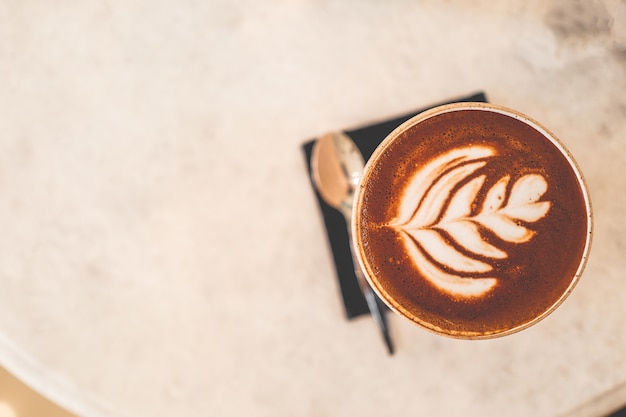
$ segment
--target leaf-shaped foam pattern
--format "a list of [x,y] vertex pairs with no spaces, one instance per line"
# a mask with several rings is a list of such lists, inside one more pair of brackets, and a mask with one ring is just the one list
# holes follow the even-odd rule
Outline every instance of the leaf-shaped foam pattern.
[[433,224],[440,214],[445,203],[448,199],[454,187],[478,169],[486,165],[485,161],[467,163],[456,167],[440,177],[433,185],[431,189],[427,192],[415,214],[409,223],[410,227],[420,227]]
[[517,207],[536,202],[547,190],[547,183],[543,176],[535,174],[528,174],[518,179],[513,186],[507,206],[513,206]]
[[473,179],[460,188],[453,196],[451,199],[445,214],[441,221],[443,223],[470,216],[472,207],[472,202],[475,201],[477,195],[484,182],[486,177],[483,175]]
[[540,219],[546,215],[550,207],[550,202],[537,202],[542,195],[547,191],[547,182],[542,176],[534,174],[530,174],[522,177],[514,184],[508,201],[506,207],[499,211],[502,214],[514,219],[522,220],[526,222],[534,222]]
[[430,261],[419,249],[408,235],[404,234],[402,236],[404,244],[408,251],[409,255],[419,267],[426,279],[437,288],[452,295],[465,298],[476,297],[480,296],[490,291],[497,283],[497,279],[493,278],[485,277],[478,279],[462,277],[454,274],[447,273]]
[[522,221],[528,223],[536,222],[546,215],[551,206],[551,202],[538,202],[539,198],[547,191],[548,184],[544,177],[536,174],[528,174],[518,179],[512,188],[507,202],[502,208],[502,203],[496,203],[497,198],[504,202],[504,197],[500,198],[502,189],[505,189],[508,182],[508,176],[505,183],[502,179],[490,190],[480,213],[472,219],[487,228],[503,240],[515,243],[523,243],[528,241],[536,234],[518,222]]
[[508,257],[507,253],[492,245],[483,239],[476,223],[469,220],[460,220],[458,221],[439,224],[438,227],[447,232],[460,246],[473,253],[482,256],[497,259],[503,259]]
[[406,233],[410,235],[420,246],[426,250],[431,257],[441,264],[448,266],[456,271],[468,273],[482,273],[492,271],[491,265],[476,259],[467,256],[457,250],[444,239],[439,232],[432,229],[420,229],[418,230],[407,230]]
[[500,213],[509,217],[509,218],[521,220],[530,223],[535,222],[544,217],[549,210],[551,205],[550,202],[545,201],[541,202],[532,203],[517,207],[508,205],[505,209],[499,211]]
[[493,270],[493,266],[485,262],[483,258],[500,259],[508,258],[508,254],[494,243],[486,240],[481,228],[488,230],[503,241],[521,244],[529,241],[537,233],[528,228],[526,224],[535,222],[546,216],[551,206],[549,201],[539,201],[548,189],[548,184],[543,176],[535,174],[526,175],[516,180],[507,197],[510,175],[504,175],[487,192],[479,212],[473,214],[473,208],[486,181],[486,175],[471,176],[488,163],[488,159],[496,155],[493,149],[482,146],[471,146],[453,150],[429,162],[413,176],[402,194],[397,215],[388,225],[400,233],[403,243],[415,265],[433,285],[456,296],[465,297],[475,297],[490,291],[496,284],[498,278],[481,276]]
[[436,179],[452,167],[471,161],[489,157],[495,153],[492,148],[481,146],[475,146],[470,148],[465,148],[455,149],[435,159],[424,166],[410,178],[400,198],[401,203],[396,218],[391,222],[398,225],[407,223],[414,215],[426,193]]
[[482,214],[473,218],[477,222],[491,231],[501,239],[513,243],[523,243],[529,241],[536,233],[518,224],[510,218],[497,212]]
[[501,208],[503,204],[506,197],[506,188],[508,184],[510,178],[508,175],[501,178],[488,192],[483,205],[482,212],[493,212]]

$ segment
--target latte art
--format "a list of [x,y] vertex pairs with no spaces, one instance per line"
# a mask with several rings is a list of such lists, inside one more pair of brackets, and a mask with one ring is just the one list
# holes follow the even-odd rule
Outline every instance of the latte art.
[[486,165],[490,158],[497,157],[495,149],[479,146],[470,146],[452,150],[428,163],[414,174],[401,194],[396,218],[386,224],[400,234],[404,245],[416,268],[436,287],[456,297],[478,297],[490,291],[497,283],[500,277],[490,275],[494,268],[486,259],[503,259],[508,257],[507,252],[497,246],[497,242],[491,243],[484,231],[490,232],[499,240],[520,244],[528,241],[537,233],[526,226],[546,216],[552,203],[539,200],[549,187],[545,178],[536,174],[527,174],[518,179],[508,191],[510,175],[503,176],[486,193],[478,211],[473,208],[479,200],[487,175],[474,175],[478,170]]
[[394,311],[423,327],[439,334],[461,338],[488,338],[516,332],[537,322],[554,310],[574,288],[583,270],[591,241],[591,208],[582,175],[571,156],[555,136],[532,119],[512,110],[483,103],[465,103],[442,106],[423,113],[401,125],[382,142],[367,163],[355,196],[352,229],[356,256],[371,286]]

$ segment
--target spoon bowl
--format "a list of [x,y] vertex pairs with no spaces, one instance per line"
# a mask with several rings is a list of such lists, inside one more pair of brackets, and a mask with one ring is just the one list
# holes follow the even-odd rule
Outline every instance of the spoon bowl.
[[360,180],[365,163],[360,151],[348,136],[339,132],[326,134],[318,139],[312,151],[312,176],[318,191],[324,201],[332,207],[340,211],[350,221],[355,191]]

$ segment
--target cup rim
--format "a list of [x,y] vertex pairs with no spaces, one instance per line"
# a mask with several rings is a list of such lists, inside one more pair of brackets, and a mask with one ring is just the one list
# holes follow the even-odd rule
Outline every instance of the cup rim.
[[[593,236],[593,211],[587,183],[578,164],[569,151],[558,137],[536,120],[518,111],[496,104],[480,102],[461,102],[441,105],[417,114],[397,127],[382,140],[366,163],[359,184],[356,188],[351,218],[352,248],[369,285],[391,310],[429,331],[441,335],[453,338],[474,340],[495,338],[513,334],[532,326],[541,321],[557,309],[571,293],[580,280],[588,260]],[[567,288],[547,309],[530,320],[508,329],[490,332],[478,332],[474,333],[450,331],[439,327],[409,312],[378,286],[370,276],[369,264],[365,262],[361,247],[357,243],[359,239],[358,229],[364,185],[363,180],[370,173],[380,157],[397,137],[402,133],[415,125],[435,116],[451,112],[467,110],[478,110],[498,113],[519,120],[540,132],[544,137],[555,145],[568,162],[576,175],[583,197],[586,209],[587,231],[584,249],[578,267]]]

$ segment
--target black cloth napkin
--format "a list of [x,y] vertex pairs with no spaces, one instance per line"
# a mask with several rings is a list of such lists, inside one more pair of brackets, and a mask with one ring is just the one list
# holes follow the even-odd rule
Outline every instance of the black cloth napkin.
[[[322,199],[316,189],[311,176],[311,153],[316,137],[302,145],[311,184],[320,208],[335,266],[336,274],[345,310],[346,317],[350,319],[369,312],[366,302],[358,284],[354,271],[350,250],[347,226],[343,216],[340,212],[326,204]],[[444,104],[459,102],[487,102],[485,93],[481,92],[475,94],[436,104],[409,113],[404,115],[361,127],[344,131],[357,145],[366,161],[370,158],[376,148],[388,134],[401,124],[417,114],[434,107]]]

